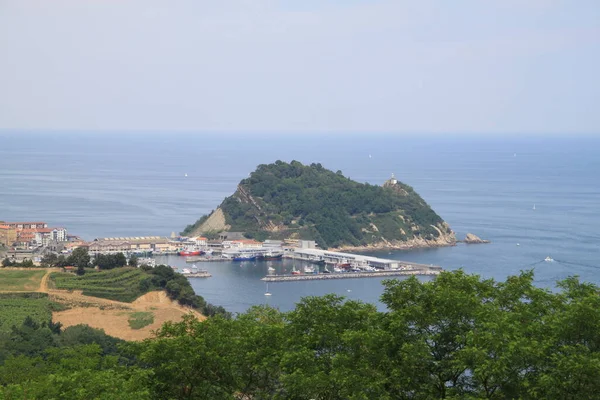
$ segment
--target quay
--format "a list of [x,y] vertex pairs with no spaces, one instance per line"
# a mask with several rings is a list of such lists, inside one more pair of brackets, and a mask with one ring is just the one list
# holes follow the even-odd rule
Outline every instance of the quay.
[[182,275],[186,277],[187,278],[208,278],[212,276],[208,271],[198,271],[200,272],[183,273]]
[[186,263],[207,262],[218,262],[231,261],[231,259],[229,259],[221,257],[210,257],[196,256],[192,256],[190,257],[186,257],[185,261]]
[[277,282],[295,281],[316,280],[339,279],[364,278],[394,276],[406,276],[417,275],[421,276],[428,275],[438,275],[441,270],[380,270],[382,271],[360,272],[354,272],[310,274],[292,275],[288,274],[282,275],[268,275],[261,279],[262,280],[268,282]]
[[438,266],[398,260],[386,259],[358,254],[337,252],[317,249],[313,248],[295,248],[285,252],[285,257],[301,261],[305,261],[315,263],[321,262],[330,265],[350,264],[353,268],[369,270],[369,271],[378,270],[409,270],[436,271],[440,272],[442,268]]

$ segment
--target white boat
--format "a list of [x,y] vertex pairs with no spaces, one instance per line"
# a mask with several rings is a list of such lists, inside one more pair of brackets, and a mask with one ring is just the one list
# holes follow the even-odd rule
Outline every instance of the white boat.
[[334,266],[334,273],[340,273],[344,271],[340,268],[336,266]]
[[193,270],[191,271],[196,270],[199,268],[194,264],[191,269]]
[[189,270],[191,269],[185,268],[182,270],[182,274],[189,274],[193,271]]
[[304,272],[310,274],[315,273],[315,268],[312,266],[305,266],[304,268]]
[[274,268],[270,266],[268,268],[268,272],[269,274],[273,274],[275,272],[275,268]]
[[549,262],[553,262],[554,260],[549,256],[547,256],[544,260],[544,261]]
[[268,281],[266,284],[266,291],[264,295],[267,296],[271,296],[271,294],[268,289]]
[[534,203],[533,208],[533,210],[536,210],[536,207]]

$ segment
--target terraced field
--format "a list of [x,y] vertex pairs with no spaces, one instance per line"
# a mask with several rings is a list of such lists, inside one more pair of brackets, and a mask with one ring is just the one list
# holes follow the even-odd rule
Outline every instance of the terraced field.
[[50,322],[52,313],[58,306],[50,301],[47,294],[43,293],[0,293],[0,332],[9,332],[12,326],[20,326],[27,316],[31,317],[34,321],[40,324]]
[[[91,271],[82,276],[78,276],[70,273],[52,273],[50,276],[50,285],[56,289],[69,290],[81,290],[83,295],[91,296],[126,302],[131,302],[148,291],[150,287],[148,274],[136,268],[119,268],[111,270],[98,272]],[[141,283],[145,281],[146,284]]]

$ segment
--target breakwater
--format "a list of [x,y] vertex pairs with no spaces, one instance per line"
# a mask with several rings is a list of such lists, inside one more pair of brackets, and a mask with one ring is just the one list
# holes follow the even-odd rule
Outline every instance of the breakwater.
[[438,275],[441,271],[438,269],[429,269],[425,270],[389,270],[381,271],[359,272],[347,272],[323,274],[308,274],[294,275],[290,274],[274,275],[268,275],[261,279],[262,280],[268,282],[298,281],[313,280],[340,279],[365,278],[375,277],[398,276],[425,275]]

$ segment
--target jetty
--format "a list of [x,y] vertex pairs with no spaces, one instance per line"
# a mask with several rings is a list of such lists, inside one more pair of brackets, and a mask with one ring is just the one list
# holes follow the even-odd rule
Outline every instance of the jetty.
[[340,272],[340,268],[335,268],[333,272],[328,270],[324,273],[272,274],[265,276],[262,280],[268,282],[338,279],[396,276],[407,276],[416,275],[423,276],[438,275],[442,270],[441,266],[430,265],[398,260],[386,259],[358,254],[337,252],[310,248],[294,248],[285,252],[285,257],[300,261],[324,265],[342,266],[346,268]]
[[330,273],[308,274],[304,274],[294,275],[290,274],[272,275],[268,275],[261,279],[262,280],[268,282],[303,281],[308,280],[344,279],[381,277],[398,276],[408,276],[417,275],[421,276],[428,275],[437,275],[442,271],[437,269],[427,270],[387,270],[363,272],[352,272]]
[[205,270],[200,270],[202,271],[188,273],[184,273],[181,275],[183,275],[187,278],[208,278],[212,276],[209,272]]

